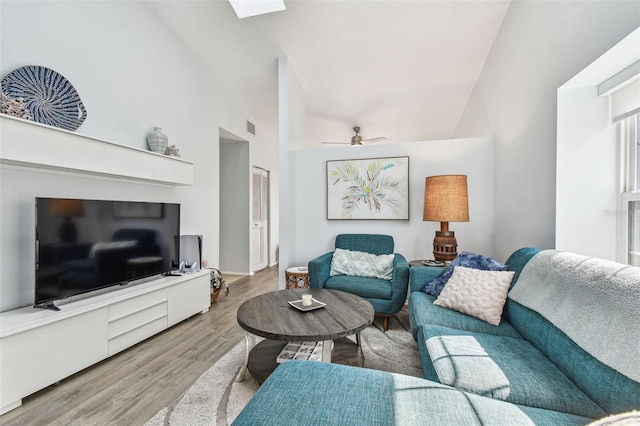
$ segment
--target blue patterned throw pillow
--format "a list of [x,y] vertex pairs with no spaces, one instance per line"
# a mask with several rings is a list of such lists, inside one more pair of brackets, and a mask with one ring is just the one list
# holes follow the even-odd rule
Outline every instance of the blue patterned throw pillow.
[[425,285],[424,292],[437,298],[451,276],[456,266],[460,266],[488,271],[508,271],[509,267],[508,266],[488,257],[479,254],[463,251],[450,263],[444,273],[437,278],[429,282]]

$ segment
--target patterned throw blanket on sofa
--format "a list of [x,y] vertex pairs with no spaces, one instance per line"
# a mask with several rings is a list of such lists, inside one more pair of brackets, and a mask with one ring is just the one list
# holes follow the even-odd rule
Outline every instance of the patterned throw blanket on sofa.
[[539,313],[595,358],[633,380],[640,382],[640,268],[620,264],[605,260],[552,250],[545,250],[533,257],[524,267],[518,281],[508,295],[511,299]]

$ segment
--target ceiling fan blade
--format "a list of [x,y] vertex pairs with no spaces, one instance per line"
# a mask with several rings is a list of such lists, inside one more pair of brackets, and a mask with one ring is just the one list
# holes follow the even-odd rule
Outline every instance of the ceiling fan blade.
[[350,142],[326,142],[324,141],[321,143],[326,144],[350,144]]
[[364,139],[363,138],[363,142],[371,143],[378,142],[386,140],[388,140],[388,138],[384,137],[376,137],[378,138]]

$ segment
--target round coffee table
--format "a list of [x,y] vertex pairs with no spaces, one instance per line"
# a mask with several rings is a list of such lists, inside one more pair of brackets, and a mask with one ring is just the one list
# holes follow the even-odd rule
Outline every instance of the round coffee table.
[[[238,380],[243,380],[247,369],[261,384],[278,366],[276,358],[289,341],[324,341],[323,361],[358,366],[364,366],[364,357],[360,348],[359,333],[374,321],[374,307],[366,300],[358,296],[341,291],[313,288],[282,290],[259,295],[243,303],[237,310],[237,321],[245,332],[246,350],[245,361]],[[301,311],[291,306],[288,302],[301,300],[303,294],[310,294],[318,301],[327,305],[318,309]],[[252,348],[253,335],[266,338]],[[356,343],[345,337],[356,333]]]

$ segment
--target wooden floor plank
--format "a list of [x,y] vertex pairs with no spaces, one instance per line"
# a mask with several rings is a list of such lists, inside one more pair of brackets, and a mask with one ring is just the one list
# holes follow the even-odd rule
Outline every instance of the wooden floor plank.
[[278,267],[272,267],[234,282],[230,287],[229,297],[220,296],[207,313],[194,316],[151,338],[114,356],[61,381],[58,385],[46,388],[24,399],[21,407],[0,416],[2,426],[26,425],[140,425],[181,396],[191,385],[221,357],[243,339],[243,332],[236,320],[236,312],[241,303],[257,295],[278,289]]

